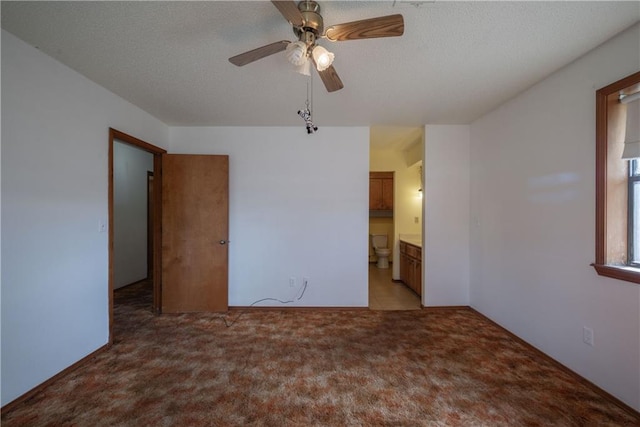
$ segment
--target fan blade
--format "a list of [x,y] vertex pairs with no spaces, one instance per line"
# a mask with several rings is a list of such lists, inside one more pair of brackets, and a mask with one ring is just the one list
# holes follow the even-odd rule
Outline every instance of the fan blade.
[[274,5],[280,12],[289,23],[296,27],[301,27],[304,22],[302,15],[298,7],[294,1],[277,1],[271,0]]
[[284,40],[278,42],[272,43],[235,56],[228,59],[233,64],[237,66],[242,66],[271,55],[285,50],[287,45],[291,42]]
[[342,89],[344,86],[340,78],[335,70],[333,66],[329,66],[329,67],[322,71],[317,71],[326,88],[328,92],[333,92]]
[[326,29],[325,36],[331,41],[341,41],[362,39],[371,38],[388,37],[401,36],[404,32],[404,21],[402,15],[397,14],[380,17],[340,24],[332,26]]

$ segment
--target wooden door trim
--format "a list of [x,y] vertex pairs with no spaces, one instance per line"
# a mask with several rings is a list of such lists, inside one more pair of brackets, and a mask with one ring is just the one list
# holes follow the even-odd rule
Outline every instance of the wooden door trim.
[[153,249],[153,228],[154,223],[153,219],[153,206],[155,193],[154,192],[154,171],[147,171],[147,243],[147,280],[153,280],[153,254],[155,253]]
[[153,212],[154,223],[153,236],[153,277],[153,311],[160,314],[161,302],[161,251],[162,247],[161,236],[162,200],[161,190],[162,186],[162,154],[166,153],[166,150],[112,128],[109,128],[108,171],[108,273],[109,344],[113,339],[113,307],[114,273],[113,269],[114,257],[114,237],[113,233],[114,221],[114,170],[113,166],[114,156],[114,141],[118,140],[137,147],[153,154],[154,164],[154,194],[155,198]]

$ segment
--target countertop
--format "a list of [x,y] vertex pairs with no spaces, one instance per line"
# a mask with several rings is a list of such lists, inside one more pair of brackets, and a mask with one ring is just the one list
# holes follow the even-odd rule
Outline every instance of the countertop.
[[399,236],[399,240],[412,245],[422,248],[422,240],[421,235],[407,234],[400,234]]

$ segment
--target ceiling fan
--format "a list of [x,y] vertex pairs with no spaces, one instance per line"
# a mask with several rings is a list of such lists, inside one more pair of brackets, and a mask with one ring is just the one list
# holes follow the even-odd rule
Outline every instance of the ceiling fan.
[[372,38],[401,36],[404,32],[404,21],[402,15],[398,14],[350,22],[331,26],[325,29],[319,6],[316,1],[308,0],[302,0],[297,4],[293,1],[271,1],[274,5],[291,25],[299,41],[293,42],[283,40],[263,46],[229,58],[230,62],[237,66],[242,66],[271,55],[286,50],[289,61],[300,68],[300,72],[308,75],[309,61],[313,62],[328,92],[336,91],[345,87],[332,64],[334,56],[323,47],[317,44],[318,39],[325,38],[331,41],[342,41]]

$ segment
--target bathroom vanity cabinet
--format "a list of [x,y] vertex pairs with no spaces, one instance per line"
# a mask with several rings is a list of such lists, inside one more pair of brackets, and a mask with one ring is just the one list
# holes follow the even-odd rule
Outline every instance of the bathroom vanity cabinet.
[[369,202],[370,216],[393,216],[393,189],[394,185],[393,180],[393,172],[370,172],[369,195]]
[[407,286],[421,296],[422,286],[422,248],[403,241],[399,241],[400,253],[400,279]]

